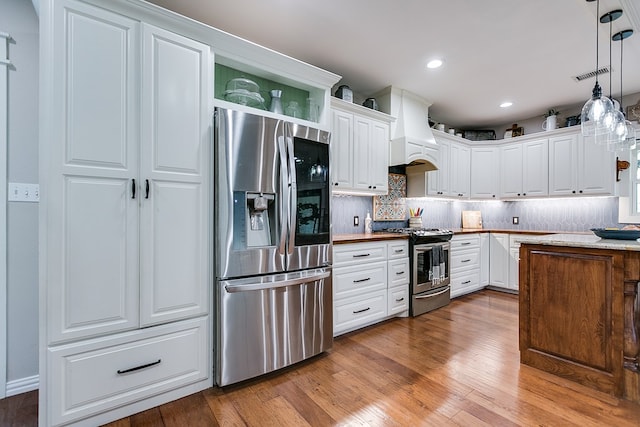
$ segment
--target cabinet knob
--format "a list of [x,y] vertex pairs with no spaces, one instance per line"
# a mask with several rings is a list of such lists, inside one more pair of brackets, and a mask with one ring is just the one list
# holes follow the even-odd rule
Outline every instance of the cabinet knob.
[[576,192],[577,191],[573,190],[572,193],[575,194]]
[[528,194],[524,193],[523,192],[523,196],[526,196]]
[[374,188],[370,185],[370,186],[367,187],[370,189]]
[[579,194],[580,192],[582,195],[583,191],[584,190],[579,190]]
[[376,189],[377,187],[378,186],[373,186],[373,189]]
[[335,185],[333,186],[337,186],[340,184],[337,182],[333,184]]
[[521,193],[517,193],[517,196],[521,196]]

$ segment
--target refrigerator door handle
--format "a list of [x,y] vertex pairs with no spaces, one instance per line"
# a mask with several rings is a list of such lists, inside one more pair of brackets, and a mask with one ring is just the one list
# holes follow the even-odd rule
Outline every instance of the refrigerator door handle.
[[273,289],[313,282],[324,279],[330,276],[331,274],[330,270],[320,269],[310,272],[313,274],[296,274],[295,277],[273,282],[256,282],[255,279],[243,279],[220,282],[227,292],[232,293],[251,291],[257,291]]
[[289,218],[289,185],[287,169],[287,157],[286,148],[283,135],[277,136],[278,142],[278,147],[280,162],[280,187],[280,226],[281,228],[278,246],[278,253],[284,255],[286,250],[286,246]]
[[288,253],[293,254],[295,243],[295,231],[297,220],[297,189],[296,166],[293,142],[293,138],[288,136],[286,138],[287,142],[289,165],[289,180],[290,184],[289,203],[290,209],[288,229],[289,227],[289,236]]

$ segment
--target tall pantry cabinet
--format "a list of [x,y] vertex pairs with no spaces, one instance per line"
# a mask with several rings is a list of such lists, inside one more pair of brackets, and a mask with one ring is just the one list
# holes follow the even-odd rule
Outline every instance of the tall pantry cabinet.
[[72,0],[44,2],[41,11],[41,41],[42,137],[40,160],[41,204],[41,312],[40,425],[59,425],[77,421],[95,425],[161,401],[161,393],[186,394],[211,385],[209,304],[210,300],[210,115],[211,55],[209,46],[102,8]]

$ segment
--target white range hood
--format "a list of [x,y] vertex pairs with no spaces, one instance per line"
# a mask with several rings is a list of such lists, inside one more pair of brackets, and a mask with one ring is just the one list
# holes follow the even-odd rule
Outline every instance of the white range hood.
[[428,109],[431,103],[419,96],[405,90],[390,86],[374,96],[382,111],[396,118],[396,121],[391,123],[391,135],[390,166],[406,165],[409,173],[409,168],[413,174],[420,171],[424,172],[438,169],[439,150],[435,139],[428,123]]

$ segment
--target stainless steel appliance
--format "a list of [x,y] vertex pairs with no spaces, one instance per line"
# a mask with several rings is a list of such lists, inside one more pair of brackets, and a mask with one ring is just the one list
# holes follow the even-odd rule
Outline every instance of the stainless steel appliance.
[[409,235],[410,267],[412,272],[410,280],[410,316],[416,316],[431,311],[448,304],[450,300],[450,279],[449,275],[450,261],[450,245],[449,241],[453,235],[451,231],[444,229],[401,228],[386,229],[385,231],[405,234]]
[[215,139],[215,192],[216,323],[215,374],[217,385],[224,386],[276,370],[330,349],[332,345],[332,305],[329,158],[329,133],[283,121],[233,110],[217,108],[214,117]]

